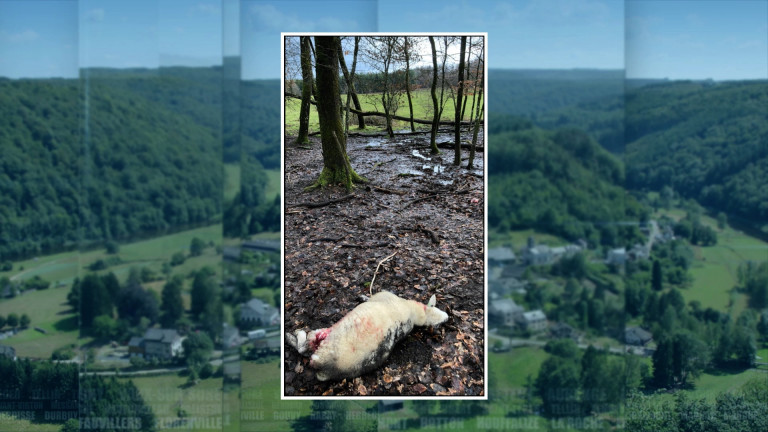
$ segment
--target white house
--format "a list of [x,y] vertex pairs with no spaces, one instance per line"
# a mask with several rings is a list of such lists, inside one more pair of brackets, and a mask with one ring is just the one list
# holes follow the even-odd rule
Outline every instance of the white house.
[[533,310],[535,311],[524,312],[518,319],[518,324],[524,329],[533,332],[544,331],[547,327],[547,322],[545,314],[540,310]]

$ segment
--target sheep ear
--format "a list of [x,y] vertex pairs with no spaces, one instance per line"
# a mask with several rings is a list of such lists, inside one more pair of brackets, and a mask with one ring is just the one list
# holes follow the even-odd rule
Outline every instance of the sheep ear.
[[430,299],[427,305],[427,307],[434,307],[436,304],[436,296],[433,294]]

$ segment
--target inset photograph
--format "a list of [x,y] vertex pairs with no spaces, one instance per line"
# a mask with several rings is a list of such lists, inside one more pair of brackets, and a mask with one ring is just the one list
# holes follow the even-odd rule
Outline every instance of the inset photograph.
[[486,33],[443,35],[411,34],[283,34],[283,233],[283,398],[352,397],[438,398],[487,399],[486,324],[486,126]]

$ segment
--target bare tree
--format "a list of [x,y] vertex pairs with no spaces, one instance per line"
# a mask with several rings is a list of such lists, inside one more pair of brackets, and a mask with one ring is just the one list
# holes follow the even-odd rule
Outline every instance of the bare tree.
[[389,137],[394,137],[394,133],[392,125],[392,115],[394,115],[399,105],[399,93],[395,83],[394,73],[397,63],[401,61],[402,57],[402,48],[399,44],[398,37],[390,37],[372,37],[366,38],[368,42],[366,52],[366,56],[370,65],[381,73],[382,80],[380,100],[386,119],[386,131]]
[[350,191],[354,183],[367,181],[353,170],[350,164],[346,149],[346,140],[341,118],[341,113],[339,79],[339,55],[340,43],[337,36],[315,36],[316,52],[316,96],[321,136],[324,167],[317,181],[306,189],[310,190],[332,184],[342,184]]
[[310,107],[313,85],[312,67],[310,43],[310,37],[300,37],[300,51],[301,63],[302,85],[302,92],[301,105],[299,119],[299,130],[296,142],[299,144],[305,144],[309,143],[308,135],[309,133],[309,122],[311,107]]
[[411,131],[415,133],[415,125],[413,119],[414,118],[413,109],[412,99],[410,89],[410,58],[412,54],[410,44],[410,40],[407,36],[403,38],[403,49],[404,57],[406,65],[405,74],[405,86],[409,107],[410,119],[411,119],[410,123]]
[[455,146],[454,165],[459,167],[461,160],[461,147],[460,136],[462,113],[462,100],[464,84],[464,72],[466,48],[467,36],[461,36],[460,54],[460,58],[458,70],[458,86],[456,98],[455,109]]
[[438,106],[438,101],[436,93],[437,77],[438,79],[437,68],[437,53],[435,45],[434,37],[429,36],[429,41],[431,46],[433,65],[432,75],[431,92],[433,111],[433,117],[430,138],[430,142],[431,154],[438,154],[439,150],[436,144],[436,136],[439,125],[440,115],[440,110]]
[[[348,97],[351,96],[353,102],[355,107],[358,111],[362,111],[362,107],[354,87],[354,74],[356,66],[360,37],[355,35],[354,40],[354,48],[352,70],[351,75],[348,70],[344,56],[343,46],[339,48],[339,62],[346,82]],[[357,114],[358,122],[358,129],[365,129],[365,123],[364,116]],[[347,108],[350,105],[347,102]],[[349,111],[348,109],[347,109],[347,116]]]
[[[475,79],[473,102],[473,109],[476,103],[476,112],[474,118],[474,123],[472,143],[470,149],[470,153],[467,166],[469,170],[473,169],[474,160],[480,125],[483,120],[484,109],[483,111],[484,79],[484,74],[480,71],[484,71],[484,47],[480,47],[482,48],[478,54]],[[472,117],[472,112],[470,114]]]

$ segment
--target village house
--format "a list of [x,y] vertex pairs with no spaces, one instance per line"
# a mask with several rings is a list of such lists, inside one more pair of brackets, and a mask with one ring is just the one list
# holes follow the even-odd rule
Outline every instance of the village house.
[[165,360],[175,358],[181,355],[183,351],[182,343],[185,338],[180,335],[175,329],[159,329],[153,328],[147,330],[143,337],[133,337],[129,342],[128,347],[129,355],[132,357],[138,356],[146,358],[156,358]]
[[629,327],[625,329],[625,344],[629,345],[640,346],[646,346],[652,339],[652,334],[649,332],[639,327]]
[[566,323],[562,322],[558,322],[549,329],[551,337],[558,339],[568,338],[577,341],[582,337],[579,332],[571,326]]
[[551,248],[546,245],[538,245],[524,249],[523,254],[523,259],[526,265],[545,265],[551,262],[553,258],[553,254]]
[[490,281],[489,284],[491,292],[496,294],[500,297],[505,297],[512,293],[525,294],[526,292],[527,283],[516,278],[501,278]]
[[508,247],[497,247],[489,250],[488,253],[489,266],[495,266],[501,267],[508,264],[514,263],[516,257],[513,251]]
[[221,336],[220,343],[221,349],[226,349],[235,348],[239,346],[241,338],[240,337],[238,328],[230,326],[225,323],[223,329]]
[[279,311],[275,308],[268,305],[261,300],[253,297],[249,302],[241,305],[239,321],[245,325],[266,326],[279,325],[280,316]]
[[16,360],[16,355],[15,348],[8,346],[4,345],[0,345],[0,355],[13,360]]
[[491,302],[489,310],[490,317],[500,324],[508,326],[514,326],[519,316],[523,314],[524,308],[518,305],[511,299],[502,299]]
[[532,332],[537,332],[541,331],[546,330],[547,326],[547,322],[545,314],[540,310],[535,310],[533,311],[525,312],[518,316],[517,322],[520,327],[525,330]]
[[608,251],[606,260],[606,264],[620,266],[625,264],[627,260],[627,253],[625,248],[619,248]]

